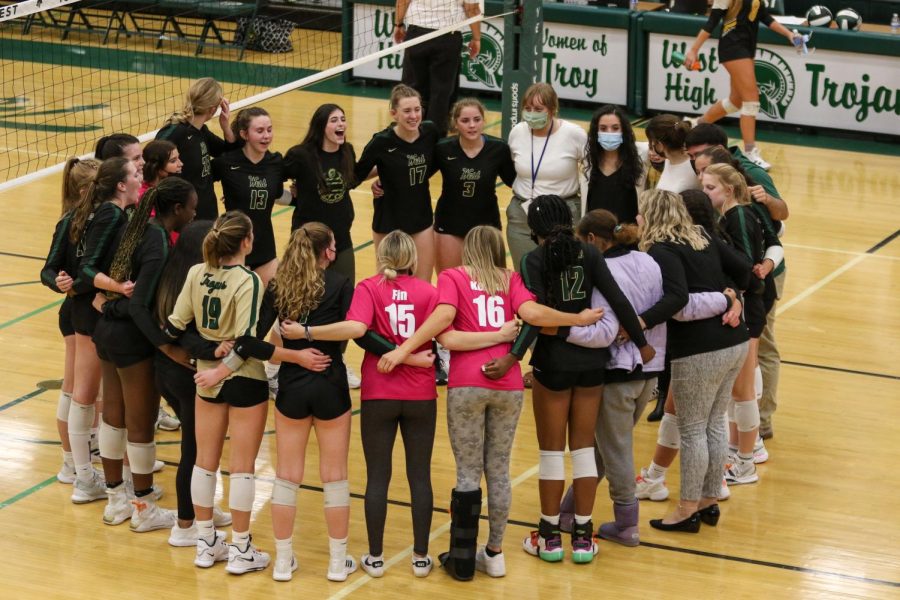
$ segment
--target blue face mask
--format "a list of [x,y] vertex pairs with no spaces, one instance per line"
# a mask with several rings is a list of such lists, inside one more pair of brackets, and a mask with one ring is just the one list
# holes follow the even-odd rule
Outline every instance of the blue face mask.
[[617,149],[623,142],[623,136],[621,132],[610,133],[606,132],[598,132],[598,141],[603,149],[609,151]]

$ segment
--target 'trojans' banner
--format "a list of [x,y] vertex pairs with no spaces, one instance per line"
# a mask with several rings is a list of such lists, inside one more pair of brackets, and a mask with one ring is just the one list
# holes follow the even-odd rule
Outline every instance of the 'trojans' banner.
[[[755,61],[755,71],[760,94],[760,119],[785,123],[900,135],[900,70],[895,57],[849,53],[819,49],[814,54],[802,55],[786,44],[782,46],[759,45]],[[729,75],[718,59],[717,40],[709,40],[699,58],[701,69],[697,72],[673,65],[672,51],[685,53],[693,42],[693,38],[671,35],[651,33],[648,46],[647,103],[649,109],[677,113],[700,114],[729,91]]]
[[[624,105],[627,101],[628,34],[626,30],[589,27],[555,23],[544,23],[543,58],[543,80],[552,84],[561,98],[596,103],[612,103]],[[463,56],[460,83],[462,89],[501,91],[504,55],[502,21],[491,20],[482,22],[481,53],[473,60],[469,59],[465,46],[460,50]],[[392,45],[393,10],[382,6],[354,4],[354,24],[353,59],[359,58]],[[402,73],[402,55],[393,55],[353,68],[353,75],[358,77],[399,81]],[[463,32],[463,40],[466,45],[472,34],[467,27]]]

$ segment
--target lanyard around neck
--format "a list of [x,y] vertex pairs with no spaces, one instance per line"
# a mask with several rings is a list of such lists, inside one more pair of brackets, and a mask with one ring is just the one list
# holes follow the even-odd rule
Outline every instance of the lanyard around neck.
[[550,138],[553,132],[553,122],[551,119],[550,129],[545,139],[545,142],[538,161],[537,168],[534,164],[534,148],[533,141],[534,135],[532,130],[531,134],[532,149],[531,156],[531,195],[533,200],[534,194],[534,186]]

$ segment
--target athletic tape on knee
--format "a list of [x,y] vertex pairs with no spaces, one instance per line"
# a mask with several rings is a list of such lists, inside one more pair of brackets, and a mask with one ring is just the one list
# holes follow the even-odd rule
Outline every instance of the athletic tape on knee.
[[755,368],[754,378],[755,398],[758,402],[763,394],[764,387],[761,369],[758,364]]
[[83,405],[73,401],[70,406],[68,421],[69,429],[70,434],[88,436],[90,435],[95,413],[94,405]]
[[678,426],[678,416],[668,413],[664,413],[659,425],[657,444],[661,446],[676,450],[680,448],[680,434]]
[[276,478],[272,492],[271,503],[274,505],[291,506],[292,507],[296,506],[296,495],[299,488],[299,484],[284,479]]
[[586,448],[582,448],[571,451],[572,473],[573,479],[594,477],[595,479],[598,475],[596,460],[595,460],[593,446]]
[[539,461],[539,479],[544,480],[554,480],[565,481],[564,451],[549,451],[541,450]]
[[725,97],[722,101],[722,105],[724,110],[727,114],[731,114],[739,111],[740,107],[731,102],[730,98]]
[[749,432],[759,427],[760,419],[758,404],[756,400],[736,402],[734,411],[737,428],[739,432]]
[[148,475],[153,473],[153,469],[156,457],[156,446],[155,442],[142,443],[134,442],[127,442],[127,451],[129,463],[132,473],[140,475]]
[[69,417],[70,407],[72,400],[72,393],[61,392],[58,400],[57,411],[57,419],[61,421],[67,422]]
[[201,507],[212,508],[214,504],[214,500],[216,485],[216,473],[207,470],[195,465],[193,468],[190,487],[191,499],[193,504]]
[[349,506],[350,495],[349,492],[349,484],[347,480],[336,481],[323,483],[324,495],[324,508],[337,508]]
[[99,428],[98,439],[100,453],[101,457],[113,460],[123,460],[126,452],[126,429],[113,427],[101,420]]
[[735,401],[732,399],[730,399],[727,405],[726,412],[728,423],[732,423],[735,422]]
[[740,114],[743,116],[749,116],[756,117],[760,110],[760,103],[757,101],[744,101],[740,109]]
[[255,481],[254,474],[250,473],[235,473],[230,475],[229,507],[233,510],[248,512],[252,510],[253,503],[255,492]]

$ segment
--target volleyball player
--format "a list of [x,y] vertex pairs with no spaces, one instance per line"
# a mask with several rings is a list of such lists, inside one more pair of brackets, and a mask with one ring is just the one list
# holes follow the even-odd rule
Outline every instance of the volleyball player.
[[[106,524],[115,525],[131,518],[131,531],[143,532],[175,526],[175,516],[169,511],[160,509],[153,498],[153,469],[156,458],[156,448],[153,437],[159,409],[159,395],[155,387],[153,361],[156,346],[166,342],[152,313],[157,284],[168,255],[170,233],[179,230],[194,218],[197,200],[196,193],[187,181],[171,177],[149,191],[114,244],[117,249],[108,274],[114,280],[134,280],[134,290],[129,298],[118,295],[98,295],[95,305],[103,313],[94,334],[103,376],[104,409],[100,432],[100,445],[109,496],[103,519]],[[135,495],[132,507],[127,494],[123,473],[123,460],[127,451]]]
[[[184,107],[169,118],[164,126],[157,134],[156,138],[170,141],[177,146],[183,165],[181,176],[193,185],[197,191],[199,200],[197,214],[198,219],[215,219],[218,215],[218,207],[213,184],[211,160],[227,151],[240,146],[239,140],[232,130],[229,122],[230,116],[229,105],[221,85],[213,78],[205,77],[193,82],[188,90]],[[223,133],[224,140],[211,132],[206,124],[221,109],[218,120]]]
[[42,284],[54,291],[65,295],[58,317],[58,325],[65,344],[64,374],[57,406],[56,422],[63,453],[63,462],[56,479],[62,483],[70,484],[75,481],[75,472],[68,432],[68,417],[73,393],[75,357],[75,332],[72,320],[73,299],[70,291],[78,266],[76,247],[71,243],[69,229],[72,218],[72,209],[79,202],[96,175],[100,162],[92,159],[81,160],[74,157],[67,160],[63,172],[62,199],[62,213],[54,231],[49,252],[40,275]]
[[[227,571],[236,575],[263,569],[268,565],[269,555],[254,548],[250,532],[250,517],[255,491],[254,465],[264,431],[267,411],[268,388],[262,362],[251,357],[225,381],[210,388],[197,385],[196,420],[204,425],[196,428],[197,454],[191,484],[198,536],[194,565],[206,569],[223,560],[228,560]],[[177,340],[192,321],[205,339],[217,342],[233,340],[243,335],[255,335],[263,289],[258,276],[245,267],[245,259],[253,247],[252,221],[243,212],[229,211],[220,217],[204,239],[203,248],[204,262],[191,268],[164,331],[171,340]],[[217,471],[227,431],[231,439],[229,504],[232,515],[232,544],[226,546],[224,536],[214,531],[213,508]],[[198,359],[198,370],[212,365],[207,361]]]
[[95,158],[102,161],[111,158],[122,157],[132,161],[138,170],[142,171],[145,162],[143,156],[142,150],[139,139],[132,135],[124,133],[117,133],[108,136],[104,136],[99,139],[95,147]]
[[246,257],[246,266],[259,275],[265,288],[274,275],[277,264],[274,233],[271,220],[271,214],[275,203],[284,193],[285,170],[281,153],[268,151],[273,139],[272,121],[267,112],[258,106],[238,111],[232,126],[233,133],[244,142],[243,147],[224,153],[213,161],[213,180],[221,181],[226,211],[239,210],[248,215],[253,223],[254,239],[253,251]]
[[755,61],[759,21],[763,23],[773,31],[783,36],[794,46],[803,45],[802,37],[793,33],[774,19],[765,5],[753,0],[715,0],[708,18],[685,57],[684,65],[689,71],[697,60],[700,50],[720,21],[724,20],[718,46],[719,61],[730,74],[730,94],[715,103],[697,121],[703,123],[713,123],[729,114],[740,111],[740,127],[746,156],[767,171],[771,166],[762,157],[755,138],[756,128],[756,118],[760,110],[759,93],[755,71]]
[[148,143],[143,150],[144,165],[143,170],[143,182],[141,192],[141,198],[148,188],[153,187],[166,178],[172,175],[181,175],[183,165],[177,148],[172,142],[165,140],[155,140]]
[[508,187],[513,184],[516,174],[509,147],[504,141],[484,134],[485,108],[481,102],[473,98],[464,98],[455,103],[451,113],[452,128],[458,134],[439,141],[435,151],[436,164],[442,175],[442,189],[435,211],[436,253],[436,269],[439,275],[445,269],[461,266],[462,261],[463,238],[474,226],[485,225],[501,228],[496,186],[498,176]]
[[86,503],[106,497],[105,480],[92,469],[89,445],[92,424],[95,416],[95,401],[99,390],[101,377],[99,361],[92,337],[100,314],[93,306],[95,295],[100,289],[130,296],[134,286],[130,281],[118,282],[106,275],[114,252],[113,239],[127,221],[124,208],[135,204],[142,179],[141,174],[132,161],[119,157],[105,160],[100,166],[93,181],[73,210],[69,231],[69,241],[75,248],[79,263],[70,291],[73,295],[72,308],[72,321],[76,337],[75,374],[73,397],[69,412],[68,427],[76,474],[72,497],[73,503]]
[[356,165],[355,171],[357,182],[367,179],[377,174],[385,195],[374,199],[373,238],[376,249],[385,235],[394,230],[401,230],[413,237],[416,244],[418,260],[416,276],[430,281],[435,261],[432,208],[429,181],[436,169],[434,154],[435,146],[442,135],[431,121],[422,121],[422,106],[420,93],[401,83],[391,90],[390,113],[395,123],[384,130],[375,134],[364,150]]

